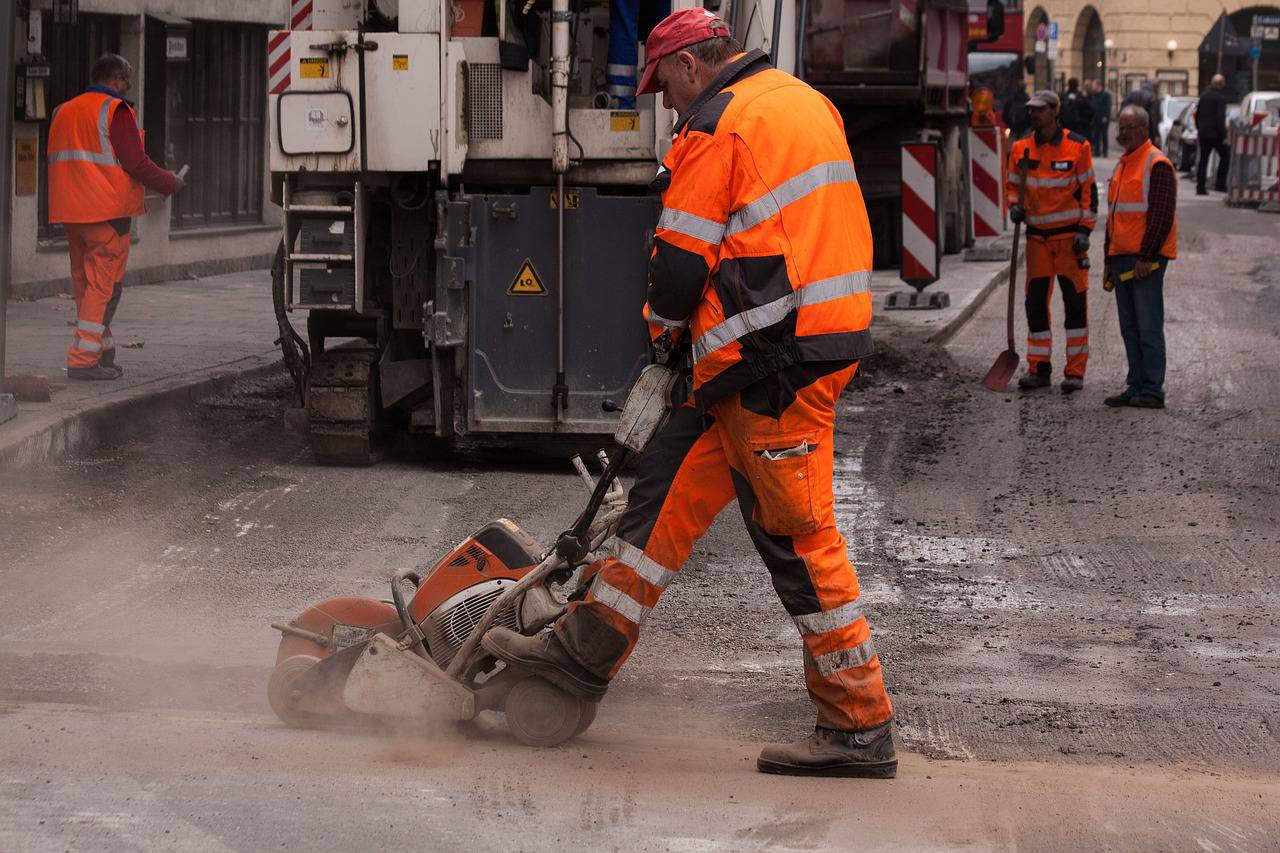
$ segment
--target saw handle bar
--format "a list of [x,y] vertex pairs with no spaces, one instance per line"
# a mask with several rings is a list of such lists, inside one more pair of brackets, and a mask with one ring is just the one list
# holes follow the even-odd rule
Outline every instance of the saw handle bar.
[[593,491],[587,505],[572,527],[560,535],[554,549],[559,558],[571,566],[582,562],[591,549],[590,528],[606,496],[621,470],[630,457],[631,451],[623,446],[610,460]]
[[422,654],[426,652],[424,642],[425,637],[408,612],[404,599],[402,585],[404,581],[411,581],[416,588],[421,582],[421,577],[414,568],[401,568],[394,574],[391,585],[392,598],[396,611],[405,630],[404,639],[409,645],[405,647],[417,651],[421,648]]

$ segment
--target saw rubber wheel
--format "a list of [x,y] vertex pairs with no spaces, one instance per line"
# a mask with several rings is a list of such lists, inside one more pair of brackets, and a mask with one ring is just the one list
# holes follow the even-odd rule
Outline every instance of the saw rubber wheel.
[[297,683],[311,668],[320,662],[319,658],[309,655],[294,655],[280,662],[273,671],[268,682],[268,701],[276,716],[288,726],[294,728],[313,728],[319,725],[324,719],[322,715],[297,710],[294,695]]
[[580,719],[574,734],[579,735],[586,731],[593,723],[596,717],[599,706],[599,702],[592,702],[582,701],[580,704]]
[[570,739],[578,732],[584,705],[588,704],[539,677],[531,676],[514,685],[507,696],[504,708],[509,730],[523,744],[538,747],[549,747],[558,745]]

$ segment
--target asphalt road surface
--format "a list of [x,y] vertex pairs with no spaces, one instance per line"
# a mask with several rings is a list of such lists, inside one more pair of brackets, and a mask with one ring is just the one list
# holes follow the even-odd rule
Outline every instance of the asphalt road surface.
[[1169,409],[1158,412],[1104,409],[1100,400],[1120,387],[1125,365],[1111,297],[1093,282],[1090,373],[1084,393],[991,394],[977,382],[1003,346],[1003,296],[992,298],[945,349],[892,339],[843,399],[837,459],[837,508],[857,566],[896,709],[902,761],[896,781],[821,781],[762,776],[753,770],[759,741],[803,737],[813,718],[801,683],[799,642],[733,512],[726,512],[667,594],[588,733],[552,751],[518,746],[496,716],[470,728],[286,730],[268,711],[264,694],[278,636],[267,625],[334,593],[384,595],[393,568],[431,562],[491,517],[510,516],[545,544],[572,519],[584,497],[577,475],[556,456],[471,446],[441,460],[404,452],[369,470],[315,466],[301,439],[280,430],[285,384],[268,381],[146,423],[61,463],[0,478],[0,850],[239,850],[454,849],[781,850],[915,848],[1276,850],[1280,831],[1280,274],[1276,269],[1280,220],[1194,198],[1182,182],[1181,256],[1168,276]]

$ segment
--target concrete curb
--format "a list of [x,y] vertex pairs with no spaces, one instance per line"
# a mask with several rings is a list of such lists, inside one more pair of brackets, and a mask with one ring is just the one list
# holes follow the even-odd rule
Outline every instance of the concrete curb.
[[58,459],[97,440],[115,430],[123,430],[145,412],[173,406],[187,405],[205,397],[228,390],[237,380],[263,377],[284,369],[278,352],[251,356],[134,386],[107,400],[93,401],[81,410],[69,412],[52,421],[40,420],[20,428],[12,422],[0,432],[0,468],[19,469]]
[[991,278],[959,313],[942,327],[925,339],[927,343],[943,344],[955,335],[985,302],[992,292],[1008,280],[1009,267],[1005,266],[995,273]]

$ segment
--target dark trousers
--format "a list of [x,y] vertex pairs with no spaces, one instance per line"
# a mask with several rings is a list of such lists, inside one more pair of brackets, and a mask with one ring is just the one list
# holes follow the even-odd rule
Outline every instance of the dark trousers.
[[1165,395],[1164,382],[1166,367],[1166,350],[1164,332],[1163,281],[1169,260],[1161,257],[1159,267],[1145,278],[1120,281],[1120,276],[1134,269],[1138,259],[1136,255],[1111,257],[1112,274],[1116,281],[1115,292],[1118,318],[1128,362],[1127,389],[1125,393],[1131,396],[1150,395],[1163,399]]
[[1207,168],[1212,152],[1216,150],[1220,158],[1220,163],[1217,180],[1215,184],[1215,191],[1225,192],[1230,160],[1230,146],[1225,142],[1208,142],[1200,139],[1199,146],[1199,156],[1197,172],[1197,193],[1206,191]]
[[1109,123],[1103,123],[1099,120],[1095,120],[1092,127],[1091,142],[1094,155],[1108,157],[1109,138]]

